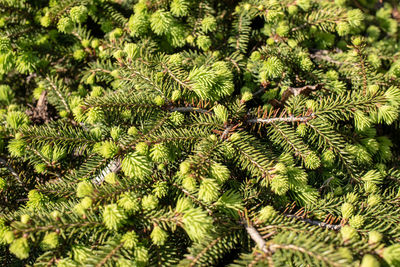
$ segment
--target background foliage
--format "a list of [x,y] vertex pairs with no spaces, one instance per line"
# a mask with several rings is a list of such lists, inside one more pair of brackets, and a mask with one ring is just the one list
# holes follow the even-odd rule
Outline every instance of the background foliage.
[[2,266],[276,266],[400,266],[400,202],[399,141],[400,71],[398,26],[400,17],[398,1],[360,0],[249,0],[245,1],[143,0],[0,0],[0,261]]

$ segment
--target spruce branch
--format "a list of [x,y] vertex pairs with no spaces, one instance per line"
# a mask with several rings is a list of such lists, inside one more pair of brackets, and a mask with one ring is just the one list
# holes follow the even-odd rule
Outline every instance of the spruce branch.
[[399,140],[395,136],[399,128],[400,82],[398,7],[372,1],[295,0],[273,1],[226,0],[116,1],[75,0],[43,1],[34,5],[24,0],[0,0],[0,151],[0,222],[1,266],[28,264],[71,266],[198,266],[256,266],[319,266],[392,265],[398,261],[399,222]]
[[4,165],[15,178],[26,191],[28,191],[29,190],[26,185],[22,180],[18,174],[13,167],[8,164],[7,160],[4,159],[0,157],[0,163]]
[[315,118],[316,117],[314,113],[309,114],[311,115],[303,116],[296,116],[292,115],[284,117],[282,116],[278,117],[268,118],[265,119],[261,118],[251,119],[247,120],[247,122],[252,123],[256,123],[271,124],[277,122],[291,122],[289,123],[298,122],[306,122],[311,120]]
[[96,263],[96,267],[100,267],[105,265],[123,246],[124,244],[124,242],[120,242],[117,246],[110,251],[97,265]]
[[319,84],[311,85],[306,85],[302,87],[290,87],[287,89],[282,93],[281,102],[283,102],[283,103],[291,96],[297,96],[301,94],[303,95],[307,95],[314,91],[320,90],[322,89],[324,84],[322,83],[317,83]]
[[342,227],[342,225],[338,225],[330,224],[323,222],[315,220],[307,219],[309,218],[304,218],[300,216],[287,214],[286,217],[291,218],[302,221],[306,223],[324,228],[337,231],[341,229]]
[[173,107],[169,110],[172,112],[178,111],[179,112],[197,112],[205,114],[213,114],[213,112],[211,111],[200,108],[188,106],[189,107]]
[[98,185],[103,183],[104,179],[108,174],[113,172],[116,173],[121,169],[121,163],[120,159],[116,159],[111,161],[110,162],[101,172],[101,173],[92,179],[92,182]]
[[258,247],[262,252],[267,254],[271,253],[271,251],[267,245],[266,241],[263,238],[260,234],[254,227],[250,225],[244,220],[242,223],[243,223],[248,234],[252,240],[256,243]]
[[67,101],[59,90],[59,89],[56,84],[50,77],[46,76],[45,79],[48,82],[52,89],[57,95],[62,103],[64,107],[67,111],[69,114],[71,111],[68,104],[67,105]]

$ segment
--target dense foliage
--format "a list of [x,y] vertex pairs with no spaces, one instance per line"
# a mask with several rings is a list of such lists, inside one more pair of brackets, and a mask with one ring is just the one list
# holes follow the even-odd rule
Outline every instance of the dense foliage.
[[400,220],[399,121],[400,95],[400,7],[396,1],[364,0],[205,0],[0,0],[0,266],[227,266],[400,266]]

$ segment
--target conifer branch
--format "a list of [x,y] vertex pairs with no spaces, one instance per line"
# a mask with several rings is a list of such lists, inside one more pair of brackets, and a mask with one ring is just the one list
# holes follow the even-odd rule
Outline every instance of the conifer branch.
[[286,217],[291,218],[302,221],[306,223],[324,228],[337,231],[341,229],[342,227],[342,225],[338,225],[330,224],[323,222],[315,220],[307,219],[308,218],[303,218],[300,216],[293,215],[287,214]]
[[246,231],[254,242],[256,243],[258,247],[262,252],[267,254],[271,252],[271,250],[267,247],[266,242],[257,230],[252,226],[247,224],[247,222],[244,222]]
[[[64,266],[198,266],[261,266],[394,266],[399,260],[399,176],[398,126],[400,101],[400,78],[398,9],[394,0],[375,5],[374,1],[292,0],[277,1],[233,0],[107,1],[85,0],[42,1],[0,0],[0,151],[0,238],[0,266],[18,265],[22,263],[53,264]],[[283,212],[276,211],[285,203],[290,203]]]
[[264,119],[262,118],[251,119],[247,120],[247,122],[252,123],[256,123],[271,124],[277,122],[291,122],[289,123],[298,122],[306,122],[315,118],[315,114],[313,113],[309,114],[311,115],[305,116],[297,116],[291,115],[286,117],[280,116],[282,117],[276,117]]
[[316,52],[311,54],[310,57],[313,58],[326,61],[330,63],[332,63],[336,65],[340,66],[344,64],[342,61],[336,60],[335,60],[328,55],[329,53],[329,51],[325,50],[317,50]]
[[101,184],[104,180],[104,179],[108,174],[113,172],[115,173],[119,171],[121,167],[121,163],[119,159],[115,159],[117,160],[112,160],[101,172],[101,173],[92,179],[93,183],[97,184]]
[[120,242],[120,244],[119,244],[106,255],[107,256],[103,258],[96,266],[96,267],[100,267],[106,264],[107,262],[108,261],[123,247],[124,243],[125,242]]
[[68,104],[67,105],[67,101],[66,101],[63,96],[59,91],[59,90],[54,82],[47,76],[45,78],[48,82],[55,93],[56,93],[63,104],[68,113],[72,112],[71,111]]
[[174,107],[170,109],[172,113],[173,112],[177,111],[180,112],[197,112],[205,114],[212,114],[212,111],[207,110],[199,108],[193,107],[187,106],[189,107]]
[[15,178],[20,184],[24,189],[28,191],[29,190],[18,174],[14,169],[14,168],[10,166],[6,160],[2,158],[0,158],[0,163],[4,165]]

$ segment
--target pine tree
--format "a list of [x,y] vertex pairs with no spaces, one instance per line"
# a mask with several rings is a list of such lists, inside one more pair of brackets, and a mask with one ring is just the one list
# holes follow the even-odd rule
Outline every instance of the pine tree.
[[400,266],[400,196],[399,143],[400,71],[398,26],[400,5],[394,1],[362,0],[245,0],[241,1],[143,0],[0,0],[0,172],[0,261],[2,266],[347,266]]

